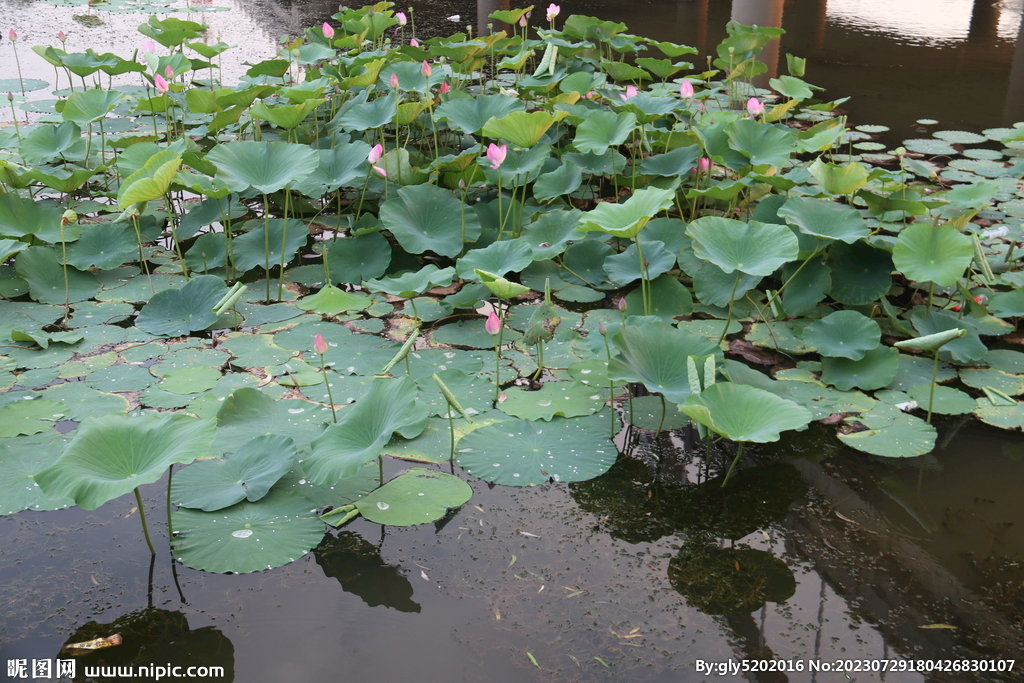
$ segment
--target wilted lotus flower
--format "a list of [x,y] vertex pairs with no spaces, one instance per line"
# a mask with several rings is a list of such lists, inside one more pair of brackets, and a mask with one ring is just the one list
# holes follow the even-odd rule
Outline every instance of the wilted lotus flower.
[[625,94],[620,94],[620,98],[625,101],[632,98],[638,94],[638,89],[634,86],[631,85],[627,87]]
[[501,322],[497,315],[492,310],[488,314],[485,323],[485,329],[490,335],[497,335],[501,328]]
[[399,85],[399,80],[397,74],[393,72],[390,77],[389,82],[390,87],[394,89],[398,89]]
[[162,94],[168,92],[169,88],[168,82],[159,74],[154,74],[154,83],[157,90],[159,92]]
[[403,27],[407,25],[407,17],[405,13],[401,12],[396,12],[394,16],[399,21],[399,25]]
[[490,167],[493,169],[499,169],[506,157],[507,153],[507,145],[503,144],[500,147],[491,142],[486,152],[486,157],[491,163]]
[[751,117],[756,117],[764,114],[765,109],[764,104],[755,97],[751,97],[747,102],[746,106],[748,113]]
[[368,155],[367,160],[371,165],[375,165],[379,162],[383,155],[383,149],[382,144],[378,143],[373,147]]
[[321,355],[325,354],[328,350],[328,346],[322,334],[317,332],[314,339],[314,348],[315,352]]
[[683,80],[680,86],[680,94],[684,99],[688,99],[694,96],[694,89],[692,84],[687,80]]
[[322,32],[325,38],[329,40],[333,38],[335,34],[335,31],[331,25],[326,22],[324,22],[322,26]]
[[556,4],[552,3],[547,9],[547,20],[550,22],[554,20],[558,16],[560,12],[560,6]]
[[425,59],[421,66],[421,73],[425,78],[429,78],[432,73],[432,69],[429,63]]

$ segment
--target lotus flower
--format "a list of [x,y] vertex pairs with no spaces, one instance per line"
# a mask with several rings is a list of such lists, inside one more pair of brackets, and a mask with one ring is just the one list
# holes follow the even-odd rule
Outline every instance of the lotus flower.
[[751,97],[747,102],[746,106],[748,113],[751,117],[756,117],[764,114],[765,109],[764,104],[755,97]]
[[383,155],[383,149],[382,144],[378,143],[373,147],[368,155],[367,159],[371,166],[375,165],[379,162]]
[[620,94],[620,98],[625,101],[632,98],[638,94],[638,89],[634,86],[631,85],[627,87],[625,94]]
[[447,20],[452,22],[457,23],[461,21],[461,15],[457,14],[446,17],[448,18],[447,19]]
[[168,82],[159,74],[154,74],[154,83],[157,90],[159,92],[162,94],[168,92],[169,88]]
[[519,21],[519,25],[522,27],[526,27],[528,22],[527,19],[527,15],[522,15]]
[[415,47],[419,47],[420,45],[419,40],[418,42],[415,38],[411,38],[410,41],[410,46]]
[[328,346],[322,334],[317,332],[314,339],[314,348],[315,352],[321,355],[325,354],[328,350]]
[[446,94],[450,92],[450,86],[446,80],[442,82],[442,83],[438,91],[442,94]]
[[550,22],[554,20],[558,16],[560,12],[560,6],[553,3],[548,6],[547,11],[547,20]]
[[408,20],[406,14],[402,12],[396,12],[394,16],[398,21],[399,25],[403,27],[407,25]]
[[141,47],[142,51],[148,53],[152,53],[156,51],[156,44],[154,40],[150,40],[143,43]]
[[165,78],[170,79],[174,79],[174,69],[171,65],[167,65],[164,72]]
[[389,82],[390,87],[394,89],[399,89],[399,81],[397,73],[393,72],[390,77]]
[[486,152],[486,157],[491,163],[490,167],[493,169],[499,169],[506,157],[507,153],[507,145],[503,144],[500,147],[491,142]]
[[497,335],[501,328],[501,322],[497,315],[496,315],[493,310],[488,313],[485,323],[485,329],[490,335]]
[[335,31],[331,25],[326,22],[324,22],[322,26],[322,32],[325,38],[329,40],[333,38],[335,34]]
[[680,86],[680,94],[684,99],[688,99],[694,96],[694,89],[692,84],[687,80],[683,80]]
[[421,73],[425,78],[429,78],[432,72],[432,69],[429,63],[425,59],[421,66]]
[[382,167],[374,165],[372,166],[372,170],[382,177],[387,179],[387,172]]

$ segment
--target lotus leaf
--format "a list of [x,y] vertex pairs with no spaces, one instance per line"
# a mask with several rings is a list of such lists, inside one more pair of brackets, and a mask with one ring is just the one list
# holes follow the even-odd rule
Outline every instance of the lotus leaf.
[[[460,278],[470,280],[480,279],[474,271],[478,269],[497,276],[503,276],[511,271],[520,272],[533,261],[533,251],[527,242],[520,240],[506,240],[493,243],[484,248],[471,250],[458,260],[456,267],[456,272]],[[486,284],[486,280],[481,280]]]
[[554,115],[542,110],[527,113],[523,111],[513,111],[499,118],[493,117],[484,124],[482,134],[487,137],[504,139],[519,147],[530,148],[537,144],[543,136],[552,125],[566,116],[566,112],[558,112]]
[[651,218],[672,205],[675,194],[673,190],[665,190],[654,187],[648,187],[637,191],[622,204],[603,202],[596,208],[583,214],[581,230],[605,232],[616,237],[627,238],[636,237]]
[[949,223],[936,227],[923,223],[916,223],[903,229],[893,250],[893,265],[909,279],[920,282],[932,282],[942,287],[954,286],[974,257],[974,248],[971,239],[958,231]]
[[[49,247],[35,246],[26,249],[17,254],[15,265],[16,273],[28,283],[29,292],[33,299],[41,303],[54,304],[74,303],[92,298],[100,289],[100,283],[92,273],[83,272],[75,268],[65,268],[60,265],[55,250]],[[68,278],[65,284],[65,272]]]
[[764,443],[778,440],[782,431],[804,429],[812,419],[812,414],[800,405],[753,386],[728,382],[718,382],[706,387],[699,395],[693,395],[679,406],[679,410],[718,434],[735,441]]
[[884,250],[873,247],[863,242],[856,242],[852,244],[836,243],[829,248],[827,262],[831,278],[831,286],[828,292],[835,300],[848,305],[859,305],[873,302],[886,293],[892,285],[892,276],[893,262],[890,254]]
[[606,395],[594,387],[578,382],[546,382],[539,391],[526,391],[519,387],[512,387],[505,391],[507,398],[496,406],[503,412],[509,415],[533,421],[540,420],[551,421],[556,415],[568,418],[595,414],[604,406]]
[[686,362],[688,356],[703,356],[714,354],[719,362],[724,358],[717,345],[705,338],[674,328],[661,321],[634,325],[625,325],[609,338],[617,352],[609,365],[609,378],[619,382],[642,382],[649,391],[661,393],[671,402],[678,403],[686,399],[691,393]]
[[836,311],[806,327],[803,332],[803,338],[824,356],[841,357],[856,361],[862,359],[866,353],[880,345],[881,331],[877,323],[858,312],[851,311]]
[[363,516],[374,523],[396,526],[412,526],[437,520],[444,516],[450,509],[459,507],[472,497],[472,489],[467,483],[452,475],[422,468],[410,468],[354,504]]
[[861,359],[855,361],[845,357],[826,357],[822,359],[822,381],[835,386],[841,390],[847,391],[856,387],[865,390],[879,389],[890,385],[897,373],[899,352],[895,349],[883,346],[878,346],[865,353]]
[[935,446],[936,432],[934,427],[919,418],[904,413],[893,406],[879,402],[875,407],[854,419],[869,429],[839,435],[839,439],[847,445],[858,450],[880,456],[895,458],[913,457],[931,452]]
[[253,503],[267,495],[273,485],[292,468],[296,455],[294,443],[290,438],[277,435],[256,436],[241,447],[237,452],[226,454],[223,458],[195,463],[177,473],[173,480],[171,493],[172,499],[177,505],[211,512],[225,508],[246,499]]
[[208,328],[216,322],[219,316],[213,312],[213,307],[228,290],[222,279],[211,275],[195,276],[179,289],[171,289],[159,292],[153,296],[149,303],[140,313],[136,321],[139,328],[154,335],[172,336],[180,336]]
[[216,145],[204,158],[217,167],[218,176],[234,192],[243,192],[251,187],[262,193],[267,194],[284,189],[287,185],[305,180],[319,166],[319,154],[308,146],[283,142],[236,141]]
[[712,262],[728,275],[736,270],[752,276],[767,276],[787,262],[796,258],[798,254],[798,240],[786,226],[752,221],[748,223],[736,220],[710,216],[697,219],[688,225],[686,232],[693,240],[693,249],[697,257]]
[[381,207],[380,217],[386,227],[406,251],[417,254],[429,251],[446,256],[453,257],[459,254],[463,247],[464,222],[475,222],[475,213],[464,211],[464,205],[452,194],[434,185],[416,185],[399,188],[397,198],[386,201]]
[[826,200],[803,197],[791,197],[778,210],[778,215],[805,234],[824,239],[841,241],[850,244],[868,236],[871,232],[864,220],[854,208]]
[[52,429],[54,422],[67,417],[69,411],[66,405],[58,401],[37,399],[13,401],[0,407],[0,438],[15,437],[19,435],[32,435]]
[[676,255],[664,249],[664,243],[657,241],[646,241],[643,253],[644,269],[641,273],[637,245],[633,244],[621,253],[612,255],[606,258],[604,264],[604,269],[607,274],[608,280],[620,286],[624,286],[642,278],[652,281],[676,266]]
[[976,400],[964,392],[953,388],[940,386],[934,386],[934,404],[930,404],[930,396],[932,392],[931,384],[917,386],[910,389],[909,396],[918,403],[921,409],[943,415],[960,415],[970,413],[977,408]]

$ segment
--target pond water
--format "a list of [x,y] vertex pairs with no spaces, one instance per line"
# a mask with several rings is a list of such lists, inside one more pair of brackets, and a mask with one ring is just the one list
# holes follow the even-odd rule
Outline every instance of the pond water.
[[[753,455],[727,489],[706,478],[702,451],[686,431],[620,433],[621,460],[607,475],[587,483],[515,489],[474,482],[473,500],[439,524],[387,529],[360,520],[327,535],[315,551],[285,567],[237,577],[172,567],[165,539],[156,539],[159,555],[151,567],[132,498],[124,497],[92,512],[77,509],[0,517],[0,659],[54,659],[63,644],[120,632],[131,644],[78,659],[79,677],[92,665],[222,666],[225,681],[327,680],[343,677],[367,681],[699,681],[719,678],[698,668],[698,662],[736,662],[743,658],[787,660],[787,670],[747,674],[756,681],[903,681],[1021,680],[1019,673],[918,673],[910,662],[952,659],[993,661],[1020,653],[1024,618],[1023,440],[973,424],[949,419],[939,424],[941,448],[927,456],[894,464],[843,450],[828,427],[817,425]],[[887,124],[900,140],[924,117],[939,119],[946,127],[979,130],[1024,119],[1024,46],[1016,52],[1021,2],[814,0],[746,2],[562,2],[562,10],[626,22],[634,33],[710,48],[722,37],[727,19],[767,15],[787,29],[778,52],[809,56],[808,78],[834,98],[852,95],[847,106],[856,122]],[[196,15],[239,51],[229,51],[225,74],[272,55],[274,39],[329,17],[333,3],[242,2],[227,11]],[[46,43],[59,28],[73,26],[68,49],[124,50],[138,42],[136,17],[15,0],[0,0],[0,16],[19,29],[21,46]],[[447,15],[485,30],[483,16],[504,4],[449,1],[413,3],[424,34],[450,29]],[[809,661],[893,662],[888,672],[811,673]],[[147,486],[150,521],[161,537],[162,486]],[[27,49],[19,51],[28,77],[49,77]],[[5,78],[12,75],[10,44],[4,40],[0,53]],[[90,29],[71,17],[90,14],[104,22]]]

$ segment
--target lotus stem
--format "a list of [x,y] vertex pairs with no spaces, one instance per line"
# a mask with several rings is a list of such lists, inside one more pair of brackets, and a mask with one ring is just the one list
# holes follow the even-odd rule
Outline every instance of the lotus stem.
[[737,453],[730,466],[726,474],[726,476],[722,484],[723,489],[725,487],[734,469],[742,456],[743,450],[743,443],[745,442],[739,441],[738,446]]
[[741,271],[737,270],[737,273],[731,293],[728,308],[728,312],[726,322],[721,335],[717,342],[718,346],[722,343],[727,335],[729,326],[732,320],[733,306],[735,293],[739,283],[741,275]]
[[643,304],[644,316],[651,315],[650,286],[646,275],[647,270],[640,243],[639,236],[634,238],[634,242],[637,248],[641,278],[641,295]]
[[[454,465],[455,440],[452,411],[453,412],[451,405],[446,413],[448,413],[448,420],[450,435],[450,457],[449,461],[452,466]],[[438,379],[436,373],[433,378]]]
[[661,398],[662,412],[661,417],[658,428],[655,433],[659,435],[662,430],[666,416],[667,408],[667,404],[665,396],[662,393]]
[[503,236],[505,225],[505,217],[502,208],[502,190],[501,173],[499,167],[498,172],[498,179],[497,183],[498,187],[497,199],[498,203],[499,227],[499,233],[496,241],[501,241]]
[[[610,437],[614,439],[615,433],[615,416],[614,393],[614,383],[609,377],[609,384],[610,430]],[[606,353],[608,361],[608,366],[610,367],[611,358],[610,347],[607,337],[607,331],[602,326],[604,342],[606,349]]]
[[156,554],[150,535],[144,510],[143,502],[138,486],[134,490],[135,495],[146,542],[152,555],[155,556]]
[[390,372],[396,364],[404,359],[407,359],[410,352],[419,336],[419,330],[417,327],[405,342],[393,358],[385,365],[380,374],[386,374]]
[[327,390],[329,401],[331,406],[333,422],[337,424],[336,410],[331,390],[331,386],[326,371],[323,354],[320,354],[321,365],[322,373]]
[[19,81],[21,89],[21,93],[24,97],[25,93],[25,90],[20,63],[16,46],[16,41],[12,40],[11,43],[15,58],[18,74]]
[[281,250],[281,260],[279,266],[279,281],[277,297],[280,302],[283,296],[283,287],[286,253],[286,243],[288,227],[288,218],[290,199],[290,192],[287,185],[284,190],[284,211]]
[[269,204],[267,194],[263,193],[264,235],[265,259],[265,301],[270,302],[270,285],[269,262]]
[[939,350],[937,347],[933,353],[933,363],[932,374],[929,397],[929,402],[926,421],[930,425],[933,411],[934,395],[937,377],[937,372],[939,360]]
[[13,97],[9,99],[9,103],[12,110],[12,117],[14,122],[16,135],[20,144],[22,139],[20,133],[19,125],[18,124],[16,111],[13,102]]
[[174,532],[173,531],[172,514],[171,505],[172,507],[171,495],[171,491],[173,471],[173,463],[169,466],[166,493],[167,532],[169,542],[173,541]]

